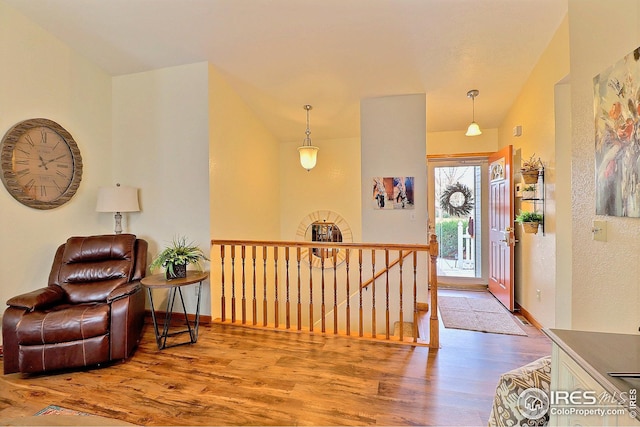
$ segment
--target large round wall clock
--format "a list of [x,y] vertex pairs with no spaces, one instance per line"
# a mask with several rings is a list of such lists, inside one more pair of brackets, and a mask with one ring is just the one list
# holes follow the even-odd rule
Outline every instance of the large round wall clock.
[[56,122],[41,117],[22,121],[13,126],[4,136],[0,145],[0,164],[2,182],[12,196],[21,203],[32,208],[44,210],[58,207],[69,201],[78,189],[82,176],[82,159],[77,145],[71,134]]

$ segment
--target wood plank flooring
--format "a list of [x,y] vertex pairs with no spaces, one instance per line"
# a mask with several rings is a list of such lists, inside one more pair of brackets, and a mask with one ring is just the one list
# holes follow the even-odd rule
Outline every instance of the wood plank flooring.
[[[142,425],[486,425],[498,379],[501,373],[525,364],[550,353],[551,342],[533,326],[523,326],[529,337],[490,334],[441,328],[441,349],[435,351],[427,348],[375,343],[338,337],[254,330],[217,324],[201,325],[198,343],[157,351],[151,325],[146,325],[142,343],[133,357],[127,361],[98,369],[39,376],[10,375],[0,376],[0,421],[20,416],[29,416],[51,404]],[[493,298],[485,292],[463,292],[465,297]],[[459,291],[441,290],[440,295],[459,295]]]

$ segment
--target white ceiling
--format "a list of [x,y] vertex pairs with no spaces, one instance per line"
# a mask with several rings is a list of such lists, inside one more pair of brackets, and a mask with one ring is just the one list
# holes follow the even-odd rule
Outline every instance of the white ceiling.
[[312,104],[311,119],[312,138],[324,139],[359,136],[359,103],[362,98],[415,93],[427,93],[427,131],[464,130],[472,118],[472,101],[465,96],[469,89],[480,89],[475,102],[476,121],[484,128],[498,127],[567,11],[567,0],[0,0],[14,7],[114,76],[176,65],[208,61],[220,70],[253,111],[280,140],[291,141],[304,138],[305,104]]

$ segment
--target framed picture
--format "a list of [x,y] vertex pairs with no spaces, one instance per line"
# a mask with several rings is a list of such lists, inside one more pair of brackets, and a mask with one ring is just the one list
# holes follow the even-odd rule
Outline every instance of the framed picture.
[[380,210],[403,209],[414,209],[414,177],[374,177],[372,181],[372,205],[374,209]]
[[596,214],[625,217],[640,217],[640,134],[639,123],[640,109],[640,49],[639,47],[606,70],[594,78],[595,151]]

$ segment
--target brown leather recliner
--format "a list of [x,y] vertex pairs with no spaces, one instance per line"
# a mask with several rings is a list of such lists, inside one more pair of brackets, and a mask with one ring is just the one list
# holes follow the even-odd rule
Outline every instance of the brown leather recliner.
[[7,301],[8,306],[3,316],[3,328],[4,374],[17,372],[32,373],[95,365],[109,361],[125,359],[133,353],[141,337],[145,312],[145,297],[139,280],[145,276],[147,261],[147,242],[131,234],[120,234],[83,237],[71,237],[56,252],[47,287],[14,297]]

